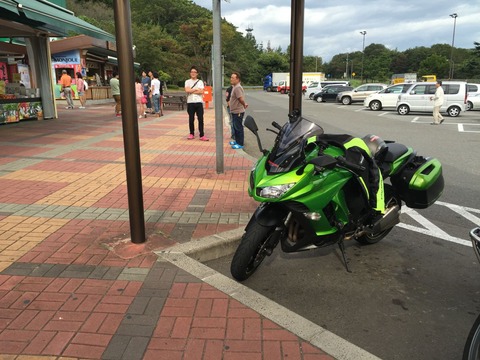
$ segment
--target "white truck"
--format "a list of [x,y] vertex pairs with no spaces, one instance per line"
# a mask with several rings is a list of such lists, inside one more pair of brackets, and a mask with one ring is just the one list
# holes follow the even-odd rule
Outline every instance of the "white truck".
[[[320,82],[325,80],[325,74],[322,72],[304,72],[302,75],[302,92],[305,92],[309,84],[313,82]],[[287,74],[285,81],[280,83],[278,87],[277,91],[282,93],[283,94],[288,93],[290,90],[290,74]]]

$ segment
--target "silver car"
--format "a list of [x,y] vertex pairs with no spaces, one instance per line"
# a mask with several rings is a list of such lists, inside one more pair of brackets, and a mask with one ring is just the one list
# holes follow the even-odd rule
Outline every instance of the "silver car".
[[362,102],[369,95],[380,91],[386,88],[387,86],[386,84],[376,83],[372,83],[370,84],[365,84],[361,85],[354,89],[350,91],[345,91],[338,94],[336,100],[340,102],[345,105],[349,105],[354,102]]
[[381,110],[385,108],[396,109],[397,99],[398,101],[398,95],[404,93],[411,87],[412,83],[397,83],[399,84],[392,85],[376,93],[370,95],[365,98],[364,102],[364,106],[369,108],[373,111],[377,111]]

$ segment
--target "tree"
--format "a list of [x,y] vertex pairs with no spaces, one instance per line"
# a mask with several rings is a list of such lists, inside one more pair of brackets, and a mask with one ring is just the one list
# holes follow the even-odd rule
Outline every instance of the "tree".
[[259,55],[258,60],[258,64],[263,74],[267,74],[273,72],[289,72],[289,65],[288,60],[285,55],[283,55],[277,52],[269,51],[271,52],[264,52]]
[[418,73],[419,77],[420,76],[431,74],[435,74],[439,78],[448,78],[449,68],[449,61],[447,57],[441,55],[433,54],[421,61]]
[[378,81],[385,82],[389,80],[392,74],[391,70],[391,66],[392,58],[395,53],[384,46],[385,45],[372,43],[365,48],[364,71],[363,76],[366,81]]

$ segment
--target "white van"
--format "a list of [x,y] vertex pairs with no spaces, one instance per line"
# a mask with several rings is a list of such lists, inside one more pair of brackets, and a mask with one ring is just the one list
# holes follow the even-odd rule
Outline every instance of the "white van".
[[325,81],[317,82],[315,81],[310,83],[305,92],[305,98],[308,99],[313,100],[313,96],[317,93],[321,91],[324,86],[329,85],[337,85],[350,86],[350,81],[332,80],[330,81]]
[[467,83],[467,88],[468,94],[474,96],[472,95],[479,94],[480,92],[480,84],[472,83]]
[[[429,99],[434,95],[436,89],[435,82],[419,82],[411,85],[409,89],[405,93],[398,96],[396,107],[398,114],[405,115],[411,111],[414,112],[433,112],[433,101]],[[446,112],[449,116],[454,117],[458,116],[463,110],[465,112],[467,95],[467,82],[450,81],[446,81],[441,84],[445,94],[445,101],[440,110],[442,112]]]

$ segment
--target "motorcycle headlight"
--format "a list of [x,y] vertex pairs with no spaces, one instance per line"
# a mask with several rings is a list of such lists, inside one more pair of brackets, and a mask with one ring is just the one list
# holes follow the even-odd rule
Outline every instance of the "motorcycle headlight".
[[295,185],[295,183],[288,183],[290,184],[285,184],[281,185],[271,186],[263,188],[260,192],[260,196],[266,198],[279,198]]

